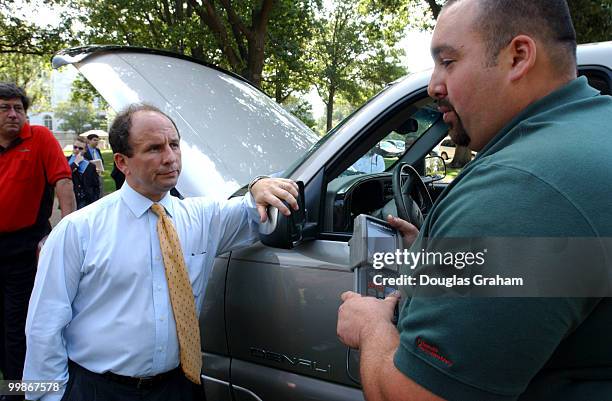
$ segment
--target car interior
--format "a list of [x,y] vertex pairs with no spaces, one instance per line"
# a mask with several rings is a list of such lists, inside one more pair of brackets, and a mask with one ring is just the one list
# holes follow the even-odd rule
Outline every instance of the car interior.
[[[442,191],[434,189],[434,183],[442,179],[443,175],[438,173],[445,167],[434,168],[436,164],[440,165],[439,158],[432,153],[431,149],[427,149],[417,162],[410,162],[405,156],[421,143],[421,139],[427,137],[433,138],[436,144],[445,137],[448,129],[442,119],[442,115],[436,109],[433,99],[427,97],[402,109],[391,117],[386,117],[387,123],[373,129],[372,135],[368,135],[368,143],[354,144],[355,150],[338,166],[329,170],[337,172],[329,175],[330,179],[327,185],[325,200],[325,208],[326,214],[323,227],[325,231],[336,233],[352,233],[354,218],[360,214],[366,214],[383,219],[387,214],[398,215],[397,197],[393,188],[393,174],[403,162],[415,167],[428,190],[424,193],[415,188],[410,191],[423,216],[427,213],[425,206],[426,192],[438,194]],[[396,154],[381,151],[381,143],[400,141],[405,145],[403,151]],[[410,174],[405,172],[401,174],[401,181],[407,180]]]

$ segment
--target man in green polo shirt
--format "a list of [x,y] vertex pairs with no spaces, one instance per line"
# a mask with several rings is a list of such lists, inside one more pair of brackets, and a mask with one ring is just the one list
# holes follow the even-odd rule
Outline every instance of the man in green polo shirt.
[[[439,198],[424,224],[418,239],[507,237],[607,239],[612,236],[612,210],[609,206],[611,140],[609,122],[612,112],[612,98],[600,95],[582,78],[576,78],[575,33],[565,0],[448,0],[440,14],[431,43],[435,67],[428,90],[437,101],[454,141],[480,153]],[[397,328],[390,321],[398,298],[390,297],[383,301],[346,292],[339,311],[338,334],[344,343],[361,351],[361,379],[367,400],[612,400],[612,298],[545,298],[413,297],[403,306]],[[393,224],[408,234],[414,234],[412,225],[396,219]],[[574,266],[586,276],[600,274],[587,264]],[[609,280],[605,273],[594,280]]]

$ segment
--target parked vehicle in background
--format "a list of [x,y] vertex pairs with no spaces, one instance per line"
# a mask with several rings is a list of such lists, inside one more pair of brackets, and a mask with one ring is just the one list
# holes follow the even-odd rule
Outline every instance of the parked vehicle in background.
[[380,154],[384,157],[388,158],[395,157],[399,157],[403,152],[403,150],[398,147],[395,143],[390,140],[384,140],[379,143]]
[[[444,138],[444,139],[437,148],[440,156],[445,160],[452,160],[455,154],[456,146],[455,144],[449,136]],[[476,156],[476,152],[472,152],[472,158]]]
[[[335,336],[340,293],[353,289],[354,277],[349,265],[348,241],[352,234],[354,217],[362,213],[378,216],[381,212],[397,210],[392,182],[392,173],[400,162],[408,163],[420,172],[434,201],[449,184],[425,175],[425,157],[447,136],[448,128],[426,90],[431,72],[427,71],[410,75],[390,85],[318,141],[317,136],[299,121],[242,78],[183,56],[143,49],[100,47],[72,49],[54,57],[55,66],[73,64],[89,80],[116,111],[134,101],[146,101],[162,109],[174,119],[182,136],[183,170],[176,188],[185,196],[207,195],[228,197],[245,193],[247,184],[254,175],[275,173],[304,183],[305,220],[296,236],[291,237],[278,225],[271,228],[277,239],[265,245],[260,242],[248,248],[218,257],[211,271],[201,272],[208,277],[200,320],[202,339],[203,370],[202,377],[208,400],[230,401],[364,400],[360,387],[350,377],[358,377],[358,354],[353,351],[347,359],[347,349]],[[607,94],[612,92],[612,42],[578,47],[579,74],[587,76],[591,85]],[[358,172],[351,166],[383,141],[397,149],[387,138],[396,138],[402,132],[410,143],[384,171]]]
[[402,154],[405,150],[406,144],[406,141],[405,140],[401,140],[391,139],[387,141],[391,142]]

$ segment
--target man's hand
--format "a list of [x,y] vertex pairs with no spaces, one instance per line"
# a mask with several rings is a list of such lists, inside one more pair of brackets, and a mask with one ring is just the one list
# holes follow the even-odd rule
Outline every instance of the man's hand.
[[396,229],[399,230],[402,235],[404,243],[404,248],[409,248],[413,243],[419,234],[419,230],[412,224],[404,220],[393,216],[388,214],[387,220],[390,225]]
[[284,205],[283,200],[287,202],[293,210],[299,210],[297,199],[299,193],[297,184],[292,180],[281,178],[264,178],[257,181],[251,188],[251,194],[255,200],[256,206],[260,216],[260,220],[263,224],[267,219],[266,207],[271,206],[275,206],[284,216],[290,216],[291,210]]
[[391,325],[395,307],[400,297],[393,294],[382,300],[372,297],[364,297],[354,292],[348,291],[340,295],[343,303],[339,308],[338,314],[337,335],[344,344],[355,349],[359,349],[363,339],[367,337],[377,326],[387,324]]
[[84,158],[83,156],[80,152],[76,154],[74,159],[73,162],[74,163],[78,166],[80,163],[80,162],[84,160]]

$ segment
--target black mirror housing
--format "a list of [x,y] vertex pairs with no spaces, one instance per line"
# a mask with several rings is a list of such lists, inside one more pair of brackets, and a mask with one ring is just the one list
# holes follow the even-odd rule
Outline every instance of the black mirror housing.
[[[302,181],[297,181],[299,192],[298,201],[299,210],[291,210],[291,216],[285,216],[274,207],[268,207],[268,220],[264,223],[260,223],[259,234],[261,242],[265,245],[277,248],[287,249],[291,249],[302,241],[303,237],[303,232],[306,226],[306,218],[307,214],[305,205],[304,184]],[[290,208],[288,204],[284,204]]]

